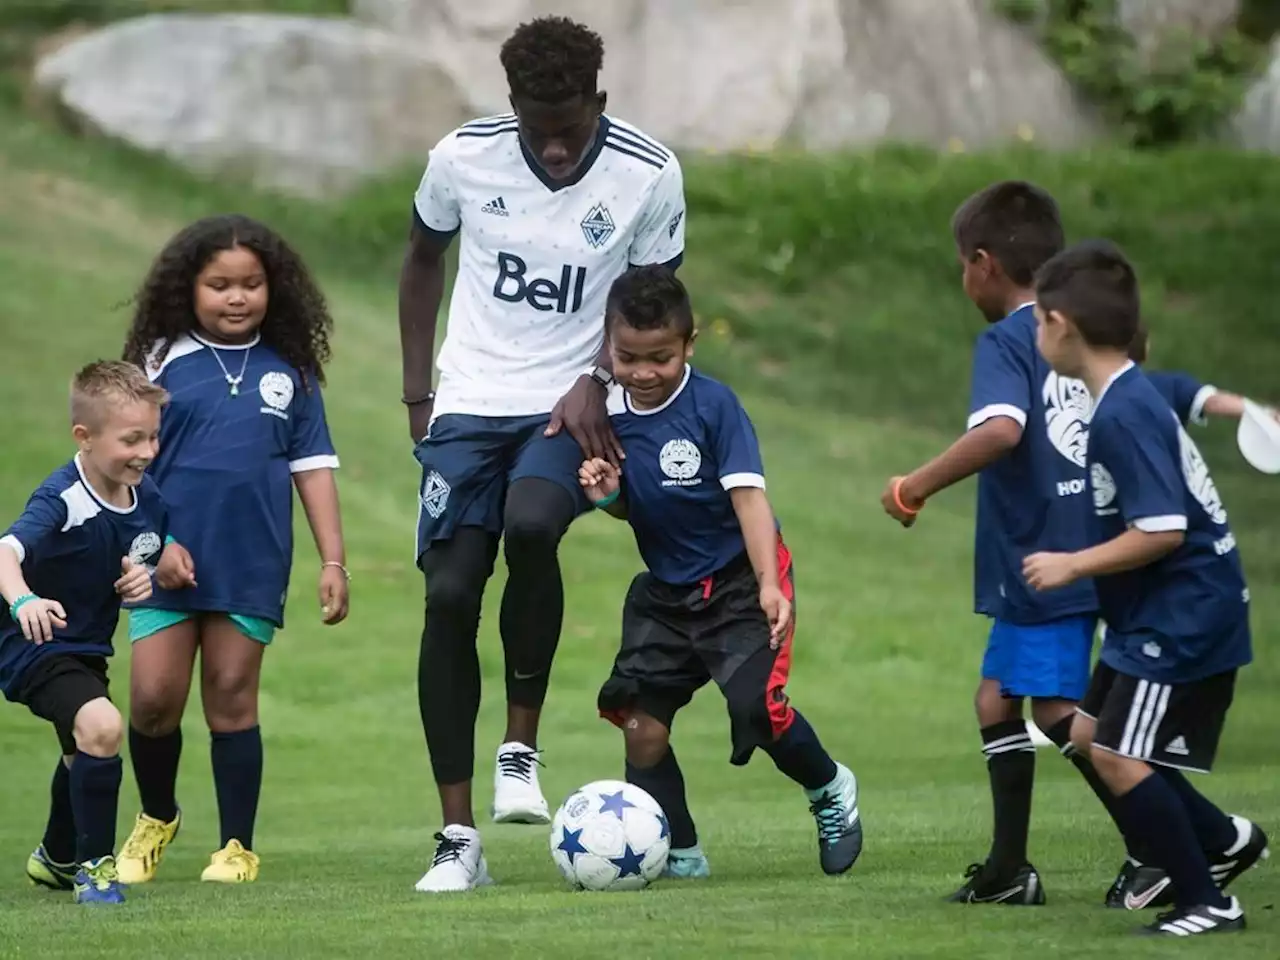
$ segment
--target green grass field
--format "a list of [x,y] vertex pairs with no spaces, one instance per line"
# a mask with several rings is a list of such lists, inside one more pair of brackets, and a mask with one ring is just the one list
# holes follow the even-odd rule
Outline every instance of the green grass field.
[[[1169,945],[1127,938],[1138,917],[1104,911],[1100,902],[1122,850],[1093,796],[1053,751],[1041,752],[1032,848],[1050,897],[1044,910],[960,909],[939,902],[986,847],[990,804],[970,703],[986,629],[970,612],[972,485],[944,493],[910,533],[887,520],[876,502],[885,478],[936,450],[963,421],[968,344],[981,322],[961,298],[946,225],[951,207],[986,179],[1017,172],[1060,192],[1072,234],[1109,231],[1127,244],[1144,273],[1161,364],[1189,363],[1202,377],[1259,393],[1271,383],[1280,351],[1271,316],[1280,176],[1273,163],[1202,155],[930,158],[903,150],[828,162],[767,159],[689,162],[689,277],[702,312],[705,363],[739,388],[762,434],[774,501],[798,560],[799,624],[792,694],[834,753],[859,773],[868,845],[854,872],[836,881],[820,875],[805,800],[760,757],[744,771],[729,768],[726,718],[714,690],[698,697],[675,732],[714,879],[687,887],[664,882],[638,895],[570,894],[558,880],[542,828],[481,826],[497,887],[463,898],[427,898],[411,890],[429,860],[439,817],[417,714],[414,677],[423,588],[412,562],[416,475],[399,400],[394,265],[416,172],[376,185],[337,209],[309,208],[226,186],[202,185],[120,149],[67,139],[2,108],[0,160],[0,405],[8,415],[0,456],[0,519],[15,516],[32,487],[71,453],[65,422],[65,380],[79,363],[119,352],[128,311],[119,308],[168,234],[193,216],[233,206],[272,219],[313,258],[336,310],[338,333],[327,403],[344,467],[340,477],[353,586],[352,617],[336,630],[319,626],[313,553],[302,526],[286,630],[269,653],[261,700],[268,763],[258,840],[263,876],[254,887],[210,889],[197,879],[218,839],[203,720],[192,703],[179,793],[187,823],[155,883],[135,890],[126,909],[92,913],[25,884],[23,861],[42,833],[55,746],[50,731],[15,705],[0,710],[0,958],[50,958],[464,956],[856,956],[866,958],[1201,956],[1272,959],[1280,954],[1280,874],[1266,866],[1238,881],[1252,929],[1227,943]],[[576,524],[563,549],[568,614],[544,724],[544,786],[553,803],[582,782],[621,774],[620,737],[595,715],[594,699],[615,647],[621,595],[639,562],[626,528],[598,515]],[[1243,677],[1210,794],[1280,834],[1280,759],[1275,748],[1280,699],[1277,486],[1242,466],[1228,426],[1216,424],[1204,446],[1230,511],[1254,587],[1257,662]],[[479,729],[479,805],[487,805],[492,754],[502,733],[501,656],[494,615],[480,637],[487,692]],[[120,822],[122,840],[138,801],[127,775]],[[113,667],[122,706],[127,688],[127,649]],[[497,575],[486,598],[493,611],[503,582]]]

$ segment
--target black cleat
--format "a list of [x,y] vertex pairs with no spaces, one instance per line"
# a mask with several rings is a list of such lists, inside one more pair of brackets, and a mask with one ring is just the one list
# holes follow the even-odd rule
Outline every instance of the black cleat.
[[1269,858],[1268,837],[1257,825],[1242,817],[1232,816],[1231,818],[1238,831],[1239,841],[1227,852],[1209,856],[1211,873],[1216,884],[1223,890],[1243,873],[1254,866],[1260,861]]
[[989,862],[985,864],[972,864],[966,871],[966,883],[958,890],[947,898],[948,902],[975,904],[999,904],[1015,906],[1045,905],[1046,897],[1037,871],[1030,863],[1025,864],[1015,872],[1001,876],[994,872]]
[[1136,931],[1140,934],[1151,936],[1186,937],[1204,934],[1243,931],[1246,927],[1244,912],[1237,898],[1231,896],[1227,908],[1210,907],[1204,905],[1170,911],[1159,916],[1155,922]]
[[1127,858],[1105,899],[1105,907],[1116,909],[1140,910],[1152,907],[1167,907],[1174,903],[1174,891],[1167,873],[1158,867],[1141,864]]

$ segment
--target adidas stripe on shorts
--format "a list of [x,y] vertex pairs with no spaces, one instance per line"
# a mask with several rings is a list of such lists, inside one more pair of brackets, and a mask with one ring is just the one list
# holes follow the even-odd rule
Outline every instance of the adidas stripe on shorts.
[[1232,670],[1188,683],[1162,684],[1124,674],[1101,662],[1095,668],[1089,688],[1078,707],[1078,712],[1097,722],[1093,746],[1130,758],[1188,771],[1207,773],[1211,770],[1228,709],[1232,703],[1237,670]]

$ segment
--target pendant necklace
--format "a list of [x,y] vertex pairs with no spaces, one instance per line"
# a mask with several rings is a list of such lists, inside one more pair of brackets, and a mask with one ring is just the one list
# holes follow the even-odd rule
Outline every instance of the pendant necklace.
[[210,345],[210,349],[223,373],[225,379],[229,386],[229,393],[233,398],[239,394],[239,386],[244,377],[250,352],[252,348],[252,344],[245,348],[239,375],[233,377],[229,372],[222,359],[217,348]]

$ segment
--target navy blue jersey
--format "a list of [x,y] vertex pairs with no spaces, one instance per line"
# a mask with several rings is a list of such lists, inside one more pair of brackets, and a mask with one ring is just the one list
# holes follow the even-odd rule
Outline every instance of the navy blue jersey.
[[[168,390],[172,398],[162,414],[159,455],[150,469],[173,513],[172,535],[192,554],[198,587],[173,591],[157,590],[146,606],[182,611],[222,612],[264,618],[281,627],[293,553],[293,473],[338,467],[318,384],[303,377],[269,347],[256,342],[249,348],[215,347],[197,338],[185,336],[176,342],[160,365],[148,364],[148,376]],[[244,375],[237,393],[232,395],[225,373],[238,377],[243,365]]]
[[1187,683],[1247,664],[1251,659],[1247,590],[1235,539],[1227,523],[1227,513],[1200,452],[1162,396],[1131,363],[1117,374],[1100,396],[1093,415],[1089,444],[1089,469],[1097,542],[1110,541],[1131,527],[1148,532],[1185,530],[1185,542],[1175,551],[1144,568],[1096,579],[1102,617],[1108,624],[1101,659],[1120,672],[1159,683]]
[[1060,591],[1037,593],[1029,589],[1021,572],[1025,557],[1039,551],[1073,551],[1087,546],[1089,509],[1086,495],[1085,464],[1091,401],[1083,382],[1057,376],[1036,349],[1036,323],[1032,306],[1028,304],[986,329],[977,340],[973,362],[969,430],[1001,415],[1014,420],[1024,429],[1018,446],[979,474],[974,560],[976,612],[1011,623],[1029,625],[1096,611],[1097,600],[1091,584],[1085,580]]
[[122,575],[123,557],[152,568],[159,560],[167,530],[167,512],[157,485],[147,476],[133,492],[133,505],[127,509],[112,505],[101,499],[82,474],[78,457],[49,476],[29,498],[23,513],[0,540],[18,554],[26,582],[34,595],[61,603],[68,625],[54,630],[54,640],[38,646],[25,638],[20,625],[10,617],[8,606],[0,603],[0,688],[9,697],[24,674],[38,659],[55,654],[81,654],[109,656],[122,602],[113,585]]
[[623,464],[623,493],[639,551],[654,578],[673,585],[693,584],[720,570],[745,551],[745,541],[728,491],[741,487],[765,488],[762,459],[753,425],[731,389],[687,366],[682,384],[664,404],[652,410],[635,410],[627,399],[624,411],[612,418],[613,428],[627,456]]
[[1179,420],[1185,425],[1191,424],[1204,425],[1207,421],[1204,412],[1205,402],[1217,391],[1215,387],[1202,384],[1199,380],[1187,373],[1171,371],[1145,371],[1147,378],[1178,416]]

